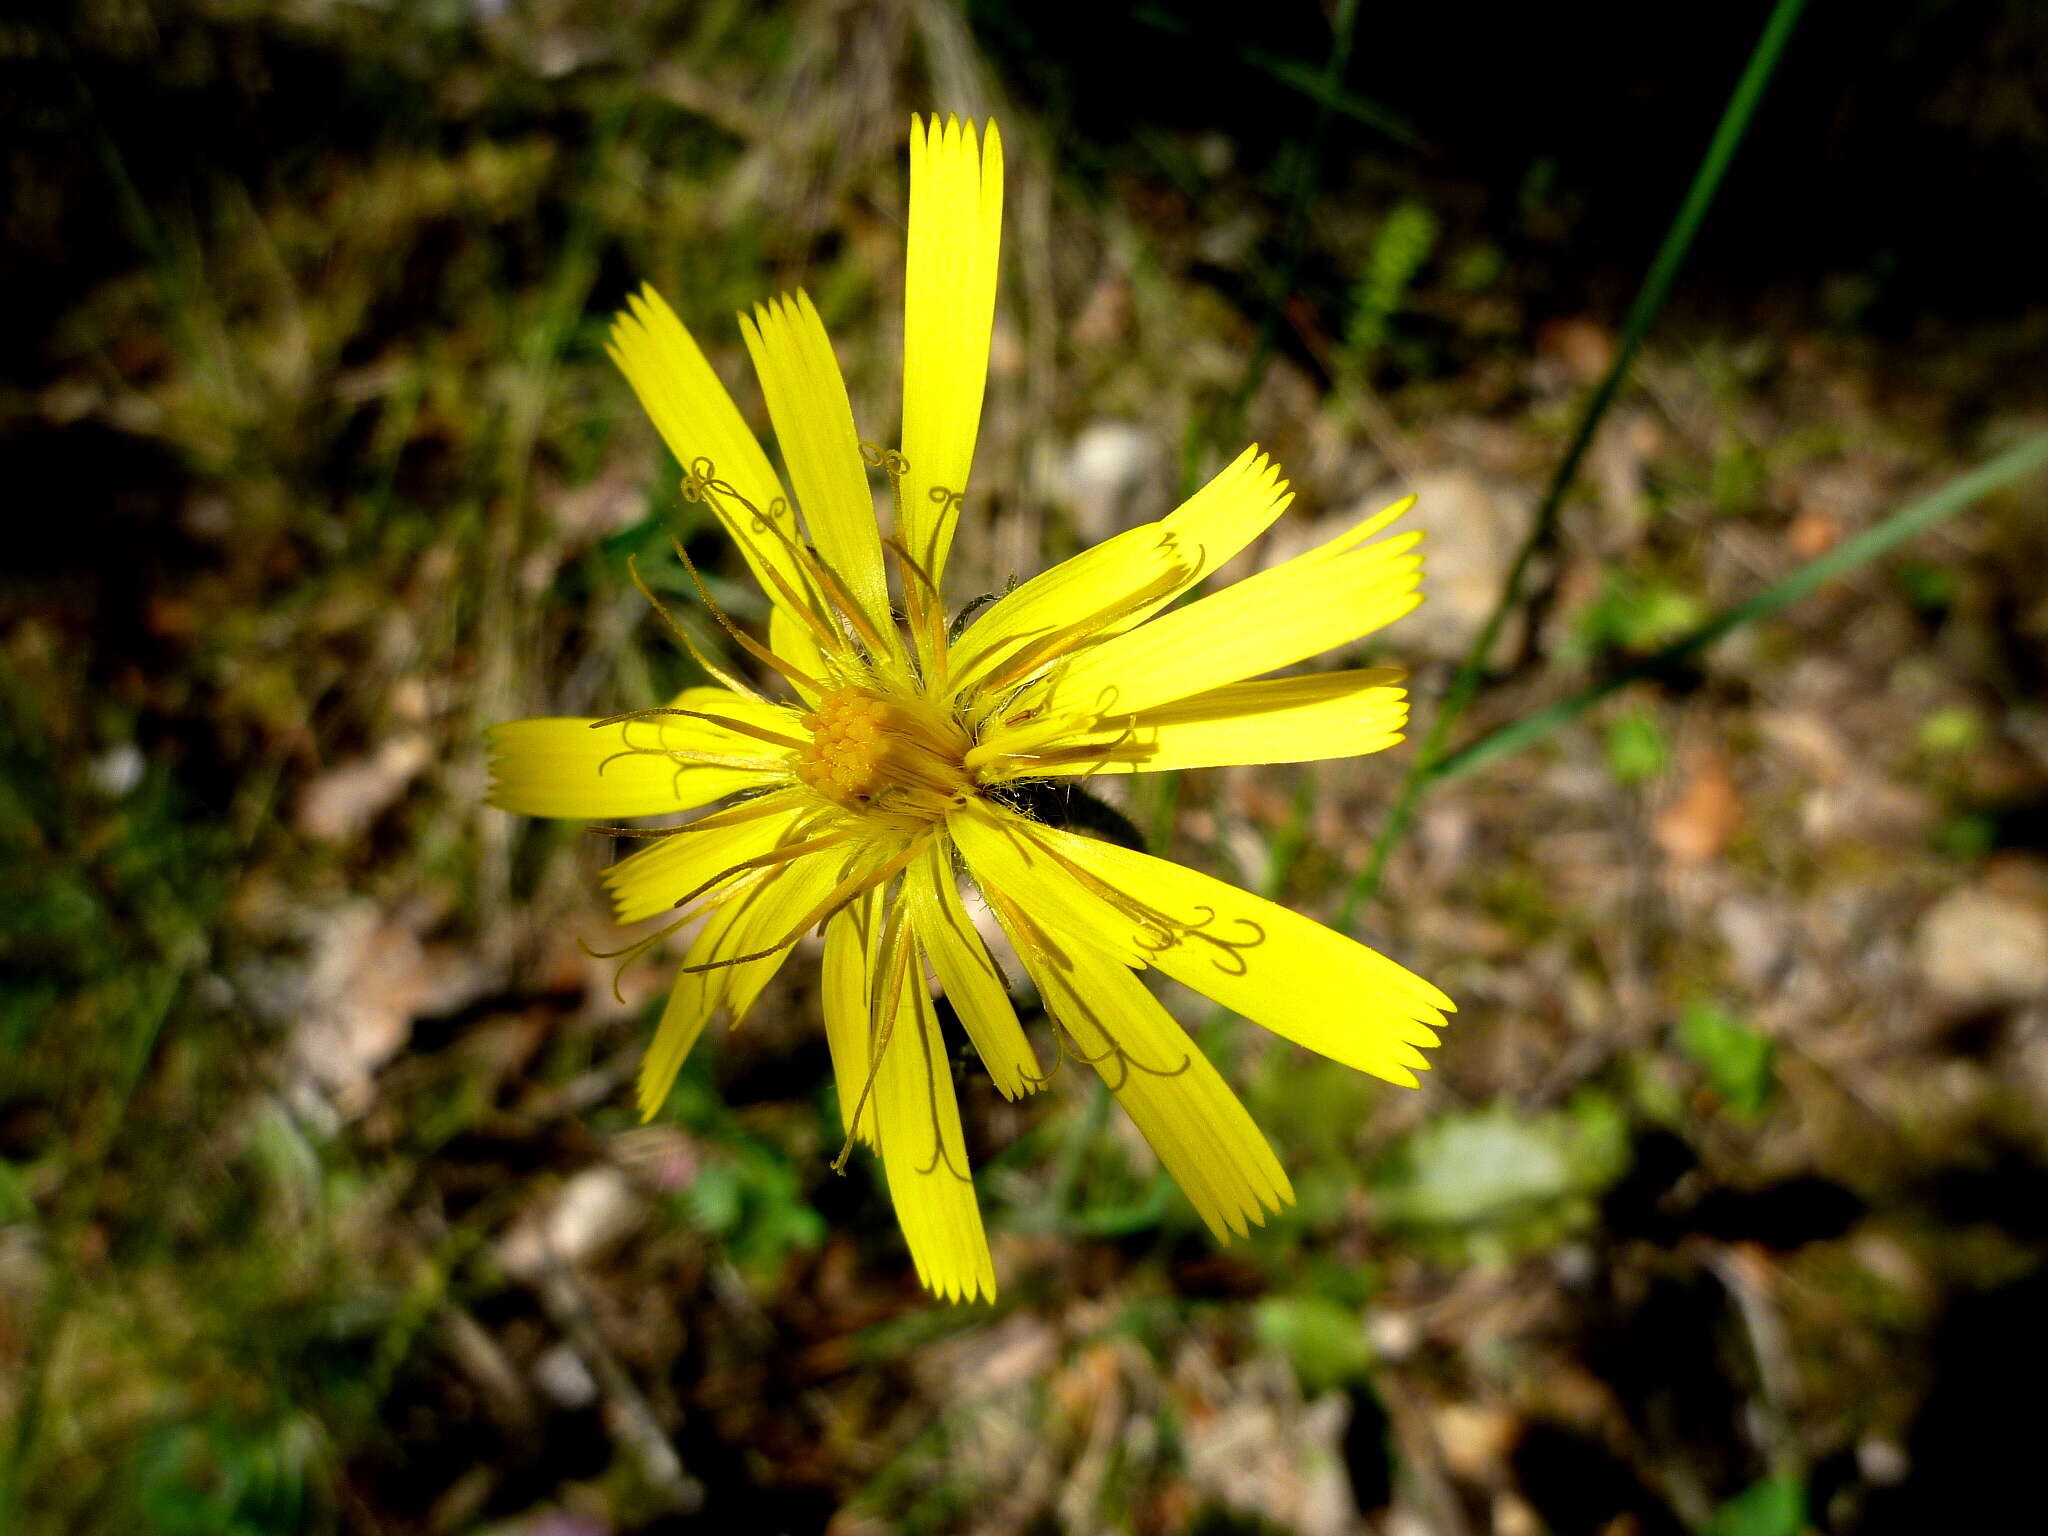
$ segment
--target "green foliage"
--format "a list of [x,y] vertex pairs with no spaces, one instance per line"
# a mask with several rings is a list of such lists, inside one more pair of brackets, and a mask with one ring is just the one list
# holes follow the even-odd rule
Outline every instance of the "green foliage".
[[1724,515],[1740,515],[1753,510],[1763,493],[1767,479],[1767,471],[1762,457],[1754,447],[1737,439],[1724,443],[1713,464],[1710,494],[1715,510]]
[[309,1484],[318,1466],[319,1440],[312,1424],[294,1414],[268,1423],[238,1423],[221,1416],[159,1425],[144,1434],[129,1458],[125,1480],[140,1527],[163,1536],[286,1536],[304,1529],[309,1507]]
[[1806,1529],[1807,1499],[1804,1481],[1795,1475],[1776,1474],[1764,1478],[1721,1506],[1701,1529],[1701,1536],[1798,1536]]
[[1706,614],[1704,606],[1695,594],[1669,582],[1617,572],[1609,572],[1599,597],[1577,617],[1577,644],[1588,654],[1649,652],[1694,628]]
[[1254,1314],[1255,1332],[1261,1344],[1288,1354],[1304,1392],[1312,1395],[1364,1380],[1372,1362],[1372,1352],[1358,1311],[1316,1295],[1279,1295],[1261,1299]]
[[1931,756],[1953,757],[1971,752],[1982,746],[1986,733],[1985,722],[1980,714],[1972,707],[1959,705],[1942,708],[1931,712],[1920,721],[1915,734],[1916,742],[1921,751]]
[[1898,563],[1893,572],[1894,580],[1916,608],[1929,617],[1938,618],[1946,614],[1955,601],[1958,583],[1955,571],[1948,566],[1924,560],[1905,560]]
[[675,1201],[682,1215],[697,1230],[722,1241],[731,1260],[742,1269],[756,1273],[771,1273],[792,1253],[817,1248],[827,1236],[826,1222],[804,1196],[803,1174],[788,1148],[752,1131],[728,1109],[704,1075],[706,1058],[698,1053],[678,1078],[667,1111],[704,1137],[710,1157]]
[[[71,766],[91,742],[87,720],[38,709],[32,694],[61,695],[79,688],[69,660],[33,654],[24,665],[0,665],[0,931],[0,1121],[18,1109],[35,1133],[12,1149],[53,1176],[95,1165],[123,1125],[129,1103],[180,1004],[187,981],[212,951],[211,927],[225,899],[235,846],[231,831],[185,788],[170,761],[144,761],[137,780],[125,786]],[[124,740],[130,723],[110,711],[103,726],[107,739]]]
[[1507,274],[1507,260],[1499,247],[1491,243],[1481,243],[1463,249],[1451,264],[1447,279],[1452,289],[1469,294],[1483,293],[1496,287]]
[[1716,1093],[1737,1112],[1749,1117],[1760,1113],[1769,1100],[1773,1084],[1774,1046],[1769,1038],[1709,1002],[1694,1001],[1681,1012],[1677,1032],[1678,1042],[1687,1055],[1702,1067]]
[[1605,759],[1610,773],[1619,783],[1627,785],[1639,784],[1662,775],[1670,766],[1672,754],[1668,738],[1654,715],[1646,709],[1636,708],[1621,714],[1607,725],[1604,740]]
[[1930,837],[1931,845],[1944,856],[1964,861],[1980,860],[1999,845],[1999,829],[1997,817],[1982,810],[1965,810],[1943,817],[1935,826]]
[[720,1148],[720,1159],[704,1166],[681,1197],[682,1206],[694,1226],[705,1233],[723,1239],[734,1262],[745,1271],[772,1272],[789,1253],[817,1248],[828,1234],[823,1218],[803,1197],[801,1175],[786,1155],[757,1141],[728,1142]]
[[1389,341],[1391,320],[1401,311],[1409,288],[1432,253],[1440,232],[1440,221],[1427,205],[1408,199],[1391,209],[1372,242],[1365,269],[1353,289],[1344,343],[1358,366],[1369,368]]
[[1378,1220],[1425,1245],[1478,1258],[1498,1259],[1560,1239],[1591,1220],[1593,1199],[1625,1171],[1628,1159],[1627,1127],[1621,1110],[1609,1096],[1588,1089],[1560,1111],[1528,1115],[1505,1103],[1437,1118],[1405,1138],[1382,1157],[1370,1174]]

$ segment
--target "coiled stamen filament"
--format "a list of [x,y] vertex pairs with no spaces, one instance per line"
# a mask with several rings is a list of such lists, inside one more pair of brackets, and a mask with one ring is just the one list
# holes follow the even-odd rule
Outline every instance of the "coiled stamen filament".
[[671,539],[672,545],[695,585],[704,604],[724,630],[746,651],[798,686],[817,691],[822,684],[740,630],[723,611],[711,596],[707,587],[680,541]]
[[732,692],[759,702],[765,702],[762,695],[726,670],[717,666],[706,657],[686,630],[648,586],[637,570],[637,555],[628,557],[627,565],[629,576],[641,596],[650,604],[696,663],[708,674]]

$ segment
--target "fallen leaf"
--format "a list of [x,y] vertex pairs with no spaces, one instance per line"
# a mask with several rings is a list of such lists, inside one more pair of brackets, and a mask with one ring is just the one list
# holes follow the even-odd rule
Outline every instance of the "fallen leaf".
[[1699,748],[1687,753],[1685,777],[1678,799],[1655,820],[1653,831],[1656,842],[1668,856],[1681,863],[1700,863],[1719,856],[1742,821],[1742,806],[1724,754],[1714,748]]
[[369,755],[343,765],[311,781],[301,795],[296,824],[305,835],[329,843],[347,842],[363,833],[379,814],[396,801],[432,759],[432,744],[424,734],[412,733],[388,739]]

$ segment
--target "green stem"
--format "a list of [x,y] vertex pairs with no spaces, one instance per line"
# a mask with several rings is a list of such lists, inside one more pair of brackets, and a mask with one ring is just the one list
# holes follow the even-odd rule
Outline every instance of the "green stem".
[[1431,771],[1430,783],[1470,772],[1527,747],[1582,714],[1593,705],[1636,682],[1663,674],[1746,624],[1770,616],[1803,599],[1825,583],[1879,557],[1991,493],[2048,464],[2048,431],[2032,436],[1925,497],[1906,506],[1827,553],[1803,565],[1741,603],[1729,607],[1669,645],[1544,708],[1499,727],[1440,760]]
[[1643,339],[1660,312],[1778,63],[1806,0],[1777,0],[1680,206],[1629,310],[1613,359],[1583,409],[1572,438],[1547,487],[1530,530],[1510,566],[1500,594],[1480,632],[1466,652],[1363,867],[1353,881],[1337,917],[1338,927],[1347,928],[1360,905],[1376,894],[1389,857],[1412,823],[1415,807],[1444,752],[1451,731],[1477,694],[1487,663],[1508,616],[1520,602],[1524,580],[1536,556],[1552,542],[1562,504],[1600,424],[1627,375]]

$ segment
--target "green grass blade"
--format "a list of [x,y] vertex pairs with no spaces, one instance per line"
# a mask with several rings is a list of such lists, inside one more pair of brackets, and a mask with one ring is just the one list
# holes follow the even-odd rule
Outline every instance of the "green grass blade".
[[1823,584],[1878,558],[1996,490],[2048,465],[2048,431],[2032,436],[1925,497],[1898,510],[1831,551],[1803,565],[1742,602],[1729,607],[1665,647],[1544,708],[1499,727],[1438,762],[1428,775],[1431,783],[1472,771],[1534,744],[1603,699],[1636,682],[1667,672],[1745,625],[1776,614],[1814,592]]
[[1286,58],[1249,48],[1241,54],[1245,62],[1334,113],[1370,127],[1403,146],[1414,149],[1419,143],[1419,134],[1409,121],[1379,104],[1331,82],[1326,72],[1318,72],[1300,60]]
[[1337,917],[1339,927],[1348,927],[1358,907],[1376,892],[1388,859],[1412,822],[1415,806],[1444,750],[1451,730],[1475,697],[1487,662],[1506,619],[1520,601],[1523,583],[1534,558],[1553,540],[1561,506],[1600,424],[1625,379],[1643,339],[1660,312],[1780,60],[1806,0],[1777,0],[1723,113],[1700,164],[1632,303],[1613,359],[1583,409],[1570,442],[1549,483],[1530,530],[1512,562],[1501,592],[1480,632],[1464,656],[1363,867],[1353,881]]
[[[1245,64],[1335,114],[1368,126],[1404,147],[1415,148],[1421,138],[1411,121],[1384,105],[1345,88],[1326,66],[1320,69],[1302,60],[1254,48],[1239,49],[1237,57]],[[1197,23],[1163,6],[1140,6],[1132,12],[1132,20],[1180,38],[1197,34]]]

